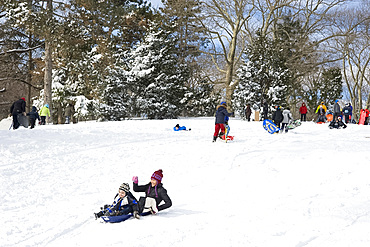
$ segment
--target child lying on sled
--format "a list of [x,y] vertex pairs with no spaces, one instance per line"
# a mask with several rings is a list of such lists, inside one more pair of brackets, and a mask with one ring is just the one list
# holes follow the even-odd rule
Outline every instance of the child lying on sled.
[[[102,216],[111,216],[126,215],[132,213],[135,218],[139,219],[141,217],[140,216],[138,212],[138,207],[136,198],[134,197],[130,191],[130,189],[129,184],[125,183],[123,183],[119,188],[119,190],[114,199],[114,201],[112,205],[106,205],[102,207],[100,212],[98,213],[94,213],[96,219],[101,217]],[[118,200],[116,201],[117,196],[118,196]]]

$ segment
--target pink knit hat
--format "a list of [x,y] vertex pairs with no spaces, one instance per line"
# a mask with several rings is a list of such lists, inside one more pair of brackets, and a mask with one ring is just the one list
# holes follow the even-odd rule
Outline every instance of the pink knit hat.
[[151,179],[152,179],[156,180],[158,184],[160,184],[163,177],[163,172],[160,168],[160,170],[155,171],[151,177]]

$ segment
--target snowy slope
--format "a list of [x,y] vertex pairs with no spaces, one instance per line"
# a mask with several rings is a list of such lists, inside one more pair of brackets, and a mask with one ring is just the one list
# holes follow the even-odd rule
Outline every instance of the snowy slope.
[[[191,118],[174,120],[137,120],[118,122],[83,122],[72,125],[54,125],[38,126],[34,129],[8,130],[11,120],[3,120],[0,124],[0,211],[3,218],[0,234],[0,246],[233,246],[264,247],[275,246],[370,247],[370,193],[369,158],[370,126],[349,125],[346,130],[329,130],[327,125],[318,125],[308,122],[286,134],[270,135],[262,127],[262,122],[247,122],[232,118],[230,122],[231,135],[235,135],[235,141],[226,144],[219,141],[211,143],[214,127],[214,118]],[[155,216],[147,216],[139,220],[133,219],[117,224],[106,224],[94,219],[93,212],[97,212],[102,205],[111,203],[120,183],[131,182],[132,176],[138,175],[140,185],[149,182],[152,172],[163,168],[164,176],[162,182],[173,202],[173,206]],[[178,123],[193,130],[186,132],[175,132],[171,129]],[[134,193],[139,198],[141,193]]]

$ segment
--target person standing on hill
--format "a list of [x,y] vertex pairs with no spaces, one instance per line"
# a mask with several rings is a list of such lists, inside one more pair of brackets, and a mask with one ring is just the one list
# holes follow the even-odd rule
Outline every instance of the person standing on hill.
[[12,115],[13,119],[13,129],[18,129],[20,125],[19,121],[18,120],[18,115],[22,114],[25,115],[26,115],[25,111],[26,105],[25,99],[24,97],[18,100],[13,103],[10,109],[10,114]]
[[339,116],[341,115],[341,108],[338,102],[339,102],[339,100],[335,100],[334,109],[333,115],[333,119],[336,120],[338,117]]
[[49,106],[50,105],[46,104],[41,108],[39,116],[40,114],[41,118],[41,124],[44,125],[46,124],[46,117],[48,116],[50,119],[50,113]]
[[251,113],[252,113],[250,104],[247,104],[245,111],[246,120],[250,121]]
[[321,103],[317,108],[315,112],[315,113],[319,113],[319,116],[322,112],[320,114],[319,111],[321,107],[324,111],[324,115],[326,113],[327,109],[327,108],[324,104],[324,102],[321,102]]
[[288,106],[288,108],[283,110],[282,115],[283,113],[283,118],[281,130],[282,133],[285,127],[285,133],[289,132],[288,131],[288,130],[287,126],[292,119],[293,119],[292,116],[291,111],[290,113],[290,109]]
[[352,110],[349,105],[348,102],[345,107],[342,109],[345,121],[345,122],[347,125],[350,121],[350,116],[352,112]]
[[268,119],[268,107],[269,109],[267,101],[265,100],[263,104],[263,116],[264,120],[267,119]]
[[221,136],[225,134],[225,121],[226,117],[228,117],[234,115],[234,113],[229,113],[226,108],[227,107],[226,102],[222,101],[217,107],[215,118],[215,131],[213,137],[213,142],[215,142],[216,141],[219,134],[220,129],[221,131],[220,136],[221,134]]
[[27,113],[27,116],[29,116],[30,126],[31,124],[30,128],[33,129],[35,126],[36,119],[38,119],[40,122],[40,118],[39,115],[37,111],[37,108],[34,106],[32,106],[32,108],[31,112]]
[[276,106],[276,111],[273,113],[272,120],[278,128],[280,128],[280,124],[283,120],[283,116],[280,106]]
[[301,121],[306,121],[307,108],[305,103],[303,102],[301,107],[300,107],[299,111],[301,115]]

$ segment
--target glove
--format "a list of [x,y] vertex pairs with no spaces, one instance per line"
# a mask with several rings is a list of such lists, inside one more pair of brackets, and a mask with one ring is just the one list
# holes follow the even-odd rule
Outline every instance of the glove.
[[235,116],[235,114],[236,113],[232,112],[232,115]]
[[134,211],[133,214],[134,218],[139,219],[140,219],[140,215],[139,215],[138,211]]
[[132,179],[133,183],[137,184],[138,182],[138,177],[137,176],[133,176],[133,177]]

